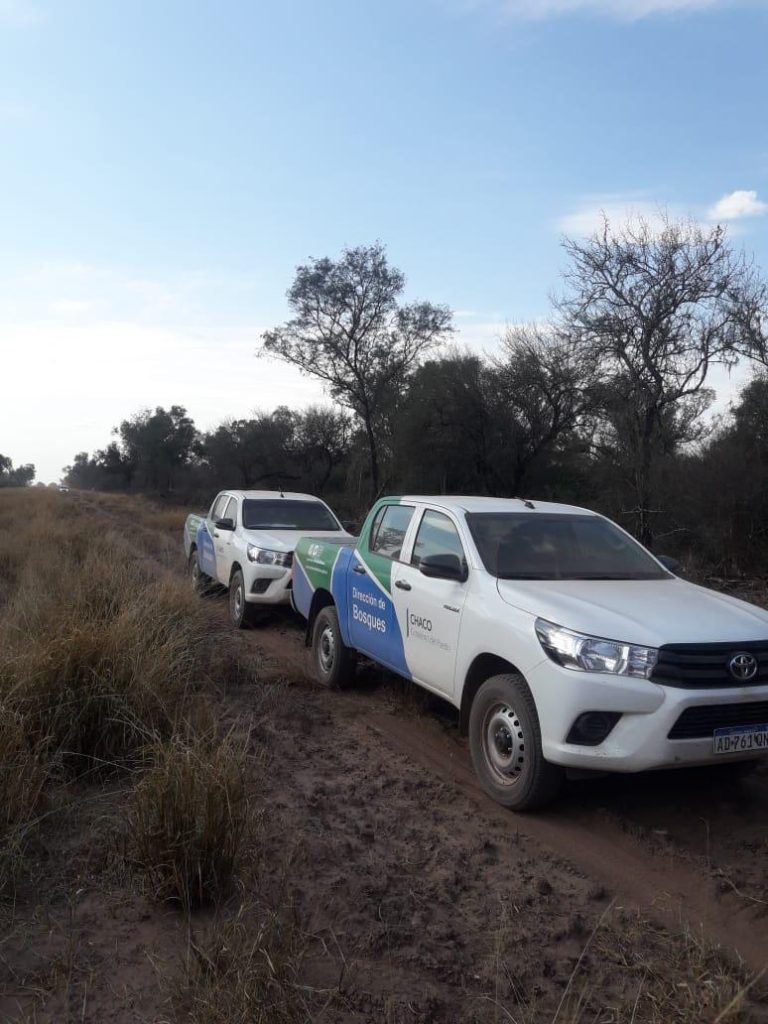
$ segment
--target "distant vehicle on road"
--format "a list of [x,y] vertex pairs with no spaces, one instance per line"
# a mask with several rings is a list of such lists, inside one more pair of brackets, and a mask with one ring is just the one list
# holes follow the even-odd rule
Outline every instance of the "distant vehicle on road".
[[293,569],[293,605],[307,620],[317,678],[326,685],[341,687],[352,682],[358,652],[443,697],[459,708],[477,775],[485,790],[502,804],[521,811],[543,805],[556,794],[567,769],[625,772],[743,760],[768,752],[768,611],[685,581],[673,574],[673,561],[652,555],[620,527],[592,511],[558,504],[476,497],[412,497],[380,499],[370,512],[358,539],[305,537],[298,543]]
[[230,618],[238,629],[250,624],[255,607],[289,603],[293,554],[297,542],[306,533],[322,537],[349,537],[336,516],[321,499],[308,494],[255,490],[227,490],[217,495],[206,515],[189,514],[185,522],[184,543],[192,585],[199,594],[218,584],[229,589]]

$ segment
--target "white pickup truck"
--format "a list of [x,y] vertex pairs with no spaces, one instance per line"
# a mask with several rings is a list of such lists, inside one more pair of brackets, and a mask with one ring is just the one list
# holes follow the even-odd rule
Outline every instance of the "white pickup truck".
[[510,499],[414,496],[379,500],[370,512],[358,539],[304,537],[295,549],[292,603],[307,620],[316,674],[325,685],[345,686],[353,679],[357,651],[446,699],[459,709],[480,783],[498,802],[517,810],[539,807],[555,795],[567,769],[625,772],[751,759],[768,751],[768,611],[682,580],[616,524],[588,510],[557,504]]
[[230,490],[218,494],[206,515],[189,514],[184,526],[184,544],[193,588],[200,594],[217,584],[228,588],[230,616],[234,625],[241,629],[251,623],[255,607],[285,604],[290,600],[291,568],[296,542],[306,533],[323,537],[349,537],[336,516],[323,501],[311,495],[278,491]]

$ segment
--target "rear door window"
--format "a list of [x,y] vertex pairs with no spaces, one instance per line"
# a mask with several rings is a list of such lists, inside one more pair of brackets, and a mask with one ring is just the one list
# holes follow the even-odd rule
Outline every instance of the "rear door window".
[[369,540],[369,550],[384,557],[396,560],[400,558],[405,536],[414,511],[413,506],[397,505],[385,505],[378,512],[372,525]]

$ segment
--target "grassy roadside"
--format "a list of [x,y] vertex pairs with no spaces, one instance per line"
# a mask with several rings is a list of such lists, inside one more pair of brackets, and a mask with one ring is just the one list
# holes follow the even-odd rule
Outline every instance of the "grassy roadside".
[[[0,900],[10,934],[22,923],[18,908],[27,903],[37,915],[69,894],[74,870],[80,883],[97,869],[108,886],[118,885],[161,908],[177,906],[187,916],[199,907],[221,906],[236,893],[247,857],[258,840],[258,781],[264,757],[246,729],[221,723],[228,686],[253,676],[253,665],[192,592],[178,569],[179,516],[135,501],[128,510],[124,501],[28,490],[0,492]],[[6,991],[13,993],[20,1012],[69,1019],[71,1008],[38,977],[22,979],[13,970],[4,977]],[[83,831],[87,833],[88,865],[77,865]],[[74,848],[55,850],[61,838],[77,832]]]
[[[727,1024],[768,1020],[764,984],[689,933],[670,934],[574,884],[560,868],[530,864],[508,834],[461,837],[451,795],[428,777],[391,782],[391,767],[373,747],[359,748],[352,717],[333,718],[327,694],[262,686],[252,652],[187,586],[178,545],[184,515],[133,498],[26,491],[0,493],[0,1021],[231,1024],[360,1024],[364,1021],[487,1024]],[[430,907],[453,923],[447,932],[430,923]],[[473,905],[462,902],[471,878]],[[434,807],[446,818],[433,824]]]

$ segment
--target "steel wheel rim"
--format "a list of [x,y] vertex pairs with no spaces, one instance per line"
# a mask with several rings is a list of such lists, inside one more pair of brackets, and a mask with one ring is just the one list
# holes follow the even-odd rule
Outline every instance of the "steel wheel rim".
[[336,641],[334,633],[330,625],[326,625],[320,634],[318,646],[318,657],[320,668],[325,674],[329,674],[332,670],[335,658]]
[[243,606],[243,600],[242,587],[238,585],[233,594],[233,609],[236,619],[239,620],[242,614]]
[[511,706],[501,703],[496,703],[487,711],[483,721],[482,736],[483,753],[496,782],[506,787],[514,786],[518,783],[526,765],[525,738],[523,727],[518,715]]

